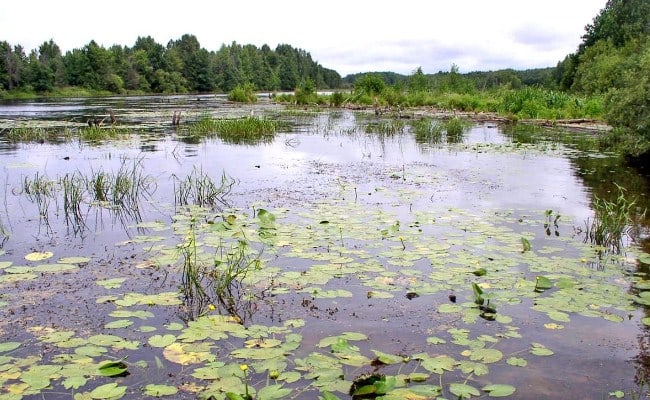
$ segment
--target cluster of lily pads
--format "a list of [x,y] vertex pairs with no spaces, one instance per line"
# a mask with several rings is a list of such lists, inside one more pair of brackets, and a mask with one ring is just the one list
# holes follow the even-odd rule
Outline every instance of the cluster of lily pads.
[[[485,394],[492,397],[509,396],[517,392],[517,381],[496,381],[489,376],[492,368],[525,368],[539,357],[554,355],[549,345],[525,339],[510,308],[528,303],[530,310],[544,316],[542,327],[550,331],[564,328],[575,314],[615,323],[623,321],[640,304],[648,303],[645,289],[650,285],[642,279],[634,285],[641,293],[631,295],[618,280],[624,272],[620,268],[592,269],[595,255],[592,247],[569,237],[536,237],[544,229],[545,211],[536,216],[520,216],[515,210],[480,213],[460,209],[444,208],[412,211],[405,217],[361,202],[329,198],[297,213],[287,209],[263,210],[259,204],[253,213],[233,209],[218,213],[198,207],[188,207],[186,214],[178,214],[170,226],[158,220],[140,224],[156,231],[156,236],[136,238],[131,243],[146,243],[147,265],[171,281],[178,279],[181,261],[179,247],[190,229],[195,230],[197,260],[214,266],[223,245],[248,240],[251,250],[264,249],[261,264],[244,277],[239,301],[255,303],[261,314],[282,301],[300,300],[323,307],[355,302],[358,316],[372,303],[382,308],[409,292],[430,300],[433,325],[422,332],[415,352],[389,351],[375,332],[352,331],[346,327],[331,327],[323,338],[309,326],[315,322],[307,311],[288,308],[280,311],[282,323],[254,323],[264,317],[219,314],[219,309],[211,303],[185,324],[179,321],[160,324],[159,320],[176,314],[184,305],[183,291],[141,286],[142,292],[121,291],[129,276],[98,279],[95,283],[107,292],[95,299],[110,319],[98,332],[83,332],[71,326],[28,326],[23,341],[4,341],[0,346],[0,399],[18,399],[37,394],[49,396],[72,396],[76,400],[168,395],[207,398],[347,398],[468,398]],[[25,255],[25,265],[15,265],[13,261],[0,261],[0,285],[4,288],[57,274],[73,275],[82,267],[94,264],[90,258],[63,258],[51,263],[53,253],[38,252]],[[21,301],[16,294],[5,294],[2,306]],[[411,201],[415,194],[407,190],[394,193],[394,202],[406,195]],[[452,292],[456,301],[443,301]],[[647,262],[650,256],[643,254],[638,260]]]

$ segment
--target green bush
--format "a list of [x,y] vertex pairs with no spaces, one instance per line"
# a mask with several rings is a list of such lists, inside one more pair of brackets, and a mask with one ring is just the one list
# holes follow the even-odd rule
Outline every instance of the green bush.
[[236,102],[245,103],[256,103],[258,98],[256,94],[254,85],[250,83],[247,83],[242,85],[238,85],[230,92],[228,96],[228,100]]

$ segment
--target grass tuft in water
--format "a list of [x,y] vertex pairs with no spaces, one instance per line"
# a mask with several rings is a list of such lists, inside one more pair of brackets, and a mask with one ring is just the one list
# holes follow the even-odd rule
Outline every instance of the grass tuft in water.
[[179,178],[173,174],[174,184],[174,197],[176,206],[184,206],[192,204],[205,207],[216,207],[221,204],[225,206],[228,204],[225,198],[230,192],[235,181],[222,172],[221,181],[217,183],[206,173],[202,169],[194,167],[191,173],[183,179]]
[[219,244],[215,253],[213,264],[209,263],[206,257],[198,257],[197,240],[197,218],[191,217],[188,231],[184,241],[178,246],[182,259],[181,291],[184,297],[190,319],[203,314],[210,308],[216,308],[215,304],[232,316],[236,317],[243,321],[239,311],[238,303],[245,291],[243,281],[252,269],[259,269],[261,263],[260,254],[254,254],[247,240],[240,239],[235,243],[229,245],[224,243]]
[[[588,219],[585,223],[585,241],[604,248],[617,254],[621,252],[623,245],[623,240],[628,234],[633,221],[632,219],[636,209],[636,199],[629,199],[625,193],[625,189],[617,185],[618,193],[617,197],[612,201],[594,196],[593,206],[595,215],[593,219]],[[645,209],[640,215],[645,216]]]
[[227,143],[240,144],[253,144],[271,141],[274,137],[279,125],[277,121],[252,116],[234,119],[216,119],[209,117],[205,117],[189,126],[189,131],[190,135],[197,136],[204,136],[215,135]]
[[411,130],[415,135],[416,141],[420,143],[424,143],[437,144],[442,142],[443,138],[444,126],[439,121],[428,118],[424,118],[420,119],[414,120],[410,123]]

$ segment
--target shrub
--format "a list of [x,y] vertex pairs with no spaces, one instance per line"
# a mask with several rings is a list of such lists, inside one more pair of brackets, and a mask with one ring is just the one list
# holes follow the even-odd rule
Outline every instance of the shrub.
[[249,83],[246,83],[242,85],[238,85],[230,92],[228,96],[228,100],[236,102],[245,103],[253,103],[257,102],[257,96],[255,92],[255,88],[253,84]]

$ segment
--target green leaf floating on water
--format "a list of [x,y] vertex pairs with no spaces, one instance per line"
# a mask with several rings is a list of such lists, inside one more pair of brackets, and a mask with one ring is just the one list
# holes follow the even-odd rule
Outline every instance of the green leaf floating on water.
[[34,252],[27,254],[24,258],[29,261],[42,261],[50,258],[53,257],[54,253],[49,251],[45,251],[47,252]]
[[174,395],[179,391],[175,386],[165,385],[149,384],[144,387],[143,391],[145,395],[156,397],[169,396]]
[[537,276],[536,279],[535,291],[538,292],[542,292],[546,290],[550,289],[554,286],[551,280],[543,276]]
[[103,385],[96,388],[90,392],[90,398],[100,400],[103,399],[118,399],[124,396],[127,388],[126,386],[120,386],[116,383],[111,383]]
[[0,353],[14,350],[21,346],[21,342],[3,342],[5,343],[0,343]]
[[554,354],[554,352],[543,345],[538,343],[532,343],[531,346],[530,353],[534,355],[541,356],[549,356]]
[[257,399],[262,400],[270,400],[279,399],[284,397],[290,394],[292,390],[287,388],[283,388],[279,383],[275,385],[270,385],[265,387],[261,389],[257,392]]
[[118,361],[110,361],[103,364],[98,368],[99,373],[103,376],[109,377],[113,377],[122,375],[126,373],[128,368],[127,364],[120,360]]
[[452,383],[449,388],[450,392],[460,398],[469,398],[473,396],[480,396],[480,392],[472,386],[465,384],[456,383]]
[[506,397],[512,395],[516,390],[516,388],[510,385],[500,384],[492,384],[486,386],[481,389],[486,392],[488,392],[489,397]]
[[171,334],[166,334],[168,335],[155,335],[151,337],[148,339],[148,343],[153,347],[157,347],[162,348],[166,347],[170,345],[176,341],[176,336],[175,336]]
[[376,350],[372,350],[373,352],[376,356],[377,360],[384,364],[389,365],[396,364],[400,363],[404,361],[404,358],[402,356],[398,356],[386,353]]
[[126,281],[126,278],[110,278],[112,279],[100,280],[96,281],[95,283],[100,286],[102,286],[107,289],[110,289],[119,288],[124,281]]

